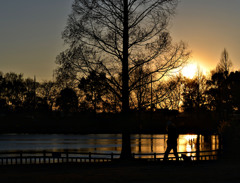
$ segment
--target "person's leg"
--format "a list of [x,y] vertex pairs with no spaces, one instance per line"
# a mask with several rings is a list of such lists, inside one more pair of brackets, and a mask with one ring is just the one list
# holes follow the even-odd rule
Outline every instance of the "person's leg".
[[176,145],[173,149],[174,154],[176,158],[176,161],[180,161],[179,160],[177,149],[177,147]]
[[164,160],[165,162],[168,158],[168,156],[172,148],[172,147],[168,145],[166,151],[165,150]]

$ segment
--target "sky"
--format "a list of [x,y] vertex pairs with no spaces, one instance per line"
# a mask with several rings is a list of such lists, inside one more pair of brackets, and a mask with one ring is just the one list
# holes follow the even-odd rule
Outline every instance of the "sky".
[[[56,57],[60,52],[66,49],[66,46],[61,38],[61,34],[67,22],[67,18],[71,11],[71,5],[74,0],[0,0],[0,71],[5,73],[10,72],[23,73],[25,77],[36,77],[38,81],[49,80],[53,79],[53,71],[57,66],[55,63]],[[176,10],[176,13],[169,25],[169,30],[173,38],[173,42],[177,42],[181,40],[187,43],[189,48],[192,52],[190,62],[199,65],[202,70],[207,71],[215,68],[220,59],[221,53],[225,47],[228,51],[235,70],[240,70],[240,19],[240,0],[181,0]]]

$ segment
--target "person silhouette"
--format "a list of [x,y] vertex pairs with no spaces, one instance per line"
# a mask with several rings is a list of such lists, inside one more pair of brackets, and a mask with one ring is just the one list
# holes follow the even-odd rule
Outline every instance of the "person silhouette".
[[164,159],[165,162],[168,158],[168,156],[171,150],[173,149],[174,154],[176,158],[176,161],[179,161],[179,159],[177,151],[177,140],[179,135],[178,134],[176,126],[172,121],[168,121],[167,124],[167,131],[168,133],[167,148],[165,152]]

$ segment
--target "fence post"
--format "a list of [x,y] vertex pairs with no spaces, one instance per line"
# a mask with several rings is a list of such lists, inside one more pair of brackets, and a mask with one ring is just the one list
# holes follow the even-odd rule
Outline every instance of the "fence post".
[[132,153],[132,156],[134,160],[135,158],[135,153]]
[[23,158],[22,160],[23,156],[22,151],[20,153],[20,163],[22,166],[23,162]]
[[221,158],[222,152],[222,138],[221,134],[218,134],[218,149],[217,153],[218,153],[217,155],[217,159]]
[[46,164],[46,151],[43,151],[43,163]]
[[66,156],[67,164],[69,161],[69,155],[67,150],[66,152]]
[[91,162],[91,152],[89,152],[89,162]]
[[111,154],[111,161],[113,161],[113,151]]
[[197,138],[196,149],[196,153],[197,161],[201,160],[200,159],[200,134],[197,134]]

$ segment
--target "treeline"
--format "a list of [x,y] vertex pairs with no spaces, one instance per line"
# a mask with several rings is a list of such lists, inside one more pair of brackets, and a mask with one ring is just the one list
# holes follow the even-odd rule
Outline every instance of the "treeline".
[[[121,100],[108,86],[108,81],[104,73],[98,74],[93,71],[86,77],[69,81],[62,78],[56,77],[56,81],[48,81],[38,82],[33,78],[24,78],[22,74],[10,73],[0,73],[0,105],[1,133],[11,132],[56,133],[104,133],[121,133],[121,129],[129,129],[135,133],[139,132],[156,133],[160,130],[164,131],[167,117],[170,113],[176,116],[176,112],[181,113],[175,120],[183,133],[196,132],[196,130],[213,131],[222,130],[227,124],[234,112],[238,113],[240,106],[240,71],[231,71],[231,63],[227,51],[224,50],[220,61],[216,67],[209,76],[205,76],[199,70],[193,79],[185,78],[180,74],[164,80],[157,84],[151,82],[152,78],[149,75],[149,83],[136,88],[131,92],[130,99],[130,105],[131,111],[127,120],[121,115]],[[142,81],[136,78],[145,73],[141,71],[139,75],[136,74],[135,80]]]
[[[121,101],[108,87],[107,79],[104,73],[98,74],[93,71],[87,77],[83,77],[79,80],[72,81],[67,83],[62,80],[37,82],[32,78],[24,78],[23,74],[9,73],[0,73],[0,110],[2,114],[9,112],[45,112],[60,111],[66,114],[69,113],[88,112],[99,113],[117,113],[121,111]],[[240,109],[240,71],[230,71],[231,65],[227,51],[224,50],[220,61],[215,70],[211,72],[211,76],[205,76],[199,71],[193,79],[185,78],[180,74],[172,77],[157,84],[151,83],[151,76],[149,76],[149,84],[134,89],[130,97],[130,106],[132,111],[155,111],[159,109],[165,109],[182,111],[187,112],[210,111],[215,111],[219,113],[223,119],[227,118],[227,115]],[[135,80],[143,73],[137,74]]]
[[48,81],[40,83],[35,81],[35,79],[31,78],[24,78],[22,74],[18,74],[13,72],[2,74],[4,73],[0,72],[0,109],[1,113],[14,112],[27,112],[40,111],[44,112],[51,111],[53,107],[56,95],[57,88],[54,86],[56,85],[54,82]]

